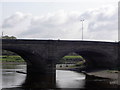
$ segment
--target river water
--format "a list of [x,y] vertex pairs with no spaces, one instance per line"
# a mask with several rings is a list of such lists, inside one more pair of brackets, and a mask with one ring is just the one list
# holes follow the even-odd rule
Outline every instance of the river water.
[[[87,89],[91,87],[90,85],[92,85],[92,88],[95,84],[93,83],[97,83],[92,81],[92,84],[91,82],[87,82],[86,84],[85,76],[84,74],[73,71],[63,70],[56,70],[56,82],[57,88],[73,88],[71,89],[75,88],[79,89],[81,88],[85,89],[87,88]],[[16,65],[10,66],[12,65],[6,65],[5,67],[4,65],[2,76],[3,74],[2,79],[2,87],[3,89],[1,90],[12,90],[9,88],[14,88],[18,87],[22,84],[24,83],[26,76],[26,74],[17,73],[16,71],[25,71],[26,69],[26,65]],[[25,90],[23,89],[13,89],[16,90]],[[105,85],[106,88],[106,84],[101,83],[104,84],[101,86]],[[29,90],[31,90],[30,88]],[[109,85],[108,86],[109,88]]]

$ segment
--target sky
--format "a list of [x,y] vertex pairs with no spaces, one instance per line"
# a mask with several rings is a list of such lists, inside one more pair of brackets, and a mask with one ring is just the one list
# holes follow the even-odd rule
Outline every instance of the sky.
[[57,40],[55,39],[76,40],[81,40],[82,34],[82,24],[81,20],[84,20],[83,25],[83,39],[86,40],[94,40],[99,41],[97,40],[108,41],[118,41],[118,1],[120,0],[38,0],[28,0],[2,0],[0,3],[0,13],[1,11],[0,18],[0,27],[1,27],[4,35],[15,36],[18,38],[23,39],[50,39]]

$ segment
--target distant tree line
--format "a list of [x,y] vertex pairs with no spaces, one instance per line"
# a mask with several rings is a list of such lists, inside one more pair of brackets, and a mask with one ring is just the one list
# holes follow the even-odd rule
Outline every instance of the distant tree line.
[[[8,55],[6,56],[13,55],[18,55],[13,52],[5,50],[2,50],[2,55]],[[7,35],[3,36],[2,35],[1,39],[18,39],[14,36],[10,36]]]
[[2,35],[1,39],[18,39],[14,36],[10,36],[7,35],[3,36]]

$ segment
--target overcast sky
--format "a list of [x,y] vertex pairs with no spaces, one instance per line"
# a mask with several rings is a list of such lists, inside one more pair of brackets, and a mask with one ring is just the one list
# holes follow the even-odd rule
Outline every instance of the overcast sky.
[[120,0],[65,0],[39,0],[39,2],[36,0],[28,0],[24,0],[22,3],[21,0],[19,2],[15,2],[15,0],[9,0],[9,2],[6,0],[2,0],[5,1],[0,3],[0,8],[1,6],[0,12],[2,12],[2,16],[0,18],[0,24],[4,33],[4,35],[12,35],[17,37],[18,38],[40,39],[68,39],[81,40],[82,30],[82,24],[80,20],[84,19],[85,20],[83,24],[84,32],[83,37],[84,35],[84,40],[98,40],[113,41],[117,41],[118,39],[118,1]]

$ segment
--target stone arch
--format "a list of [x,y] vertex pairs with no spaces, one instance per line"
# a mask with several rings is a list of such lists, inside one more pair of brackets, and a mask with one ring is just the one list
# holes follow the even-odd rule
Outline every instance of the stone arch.
[[[5,55],[7,57],[9,58],[9,55],[11,59],[13,58],[13,60],[15,60],[15,62],[21,60],[21,59],[24,60],[24,62],[26,62],[25,59],[19,54],[11,50],[4,49],[2,50],[2,54],[3,56]],[[17,58],[13,58],[13,56],[18,56]],[[5,54],[3,50],[5,50]],[[14,61],[10,61],[10,62],[14,62]],[[24,63],[25,65],[26,63]],[[12,58],[11,57],[12,57]],[[18,63],[19,64],[19,63]]]
[[[33,51],[23,48],[19,48],[9,47],[7,48],[3,48],[3,50],[5,50],[9,51],[14,52],[23,58],[27,64],[27,72],[30,71],[38,72],[37,68],[38,69],[39,67],[39,69],[43,68],[41,69],[43,70],[39,70],[39,72],[44,73],[43,71],[46,71],[43,69],[46,69],[42,67],[44,67],[44,65],[48,64],[46,62],[46,60],[45,60],[39,55]],[[33,69],[34,70],[29,70],[29,69]]]
[[112,60],[112,57],[110,53],[104,50],[101,50],[97,49],[99,50],[93,49],[79,49],[77,50],[67,50],[63,52],[60,54],[58,55],[60,55],[59,59],[60,59],[68,54],[72,52],[74,52],[80,55],[86,60],[87,66],[88,69],[93,68],[110,68],[110,63],[112,68],[112,63],[110,59],[109,60],[110,56]]
[[[18,48],[13,49],[15,48],[3,48],[3,50],[5,50],[9,51],[14,52],[23,58],[27,63],[27,72],[26,76],[25,81],[21,84],[22,88],[32,88],[30,87],[34,88],[38,87],[36,88],[50,88],[54,86],[55,84],[56,76],[55,78],[55,73],[56,72],[52,71],[51,72],[47,70],[48,68],[46,64],[47,64],[46,61],[47,60],[45,60],[39,55],[31,51],[31,52],[24,49]],[[52,69],[52,67],[49,67],[49,69]],[[41,60],[38,59],[41,58]]]

